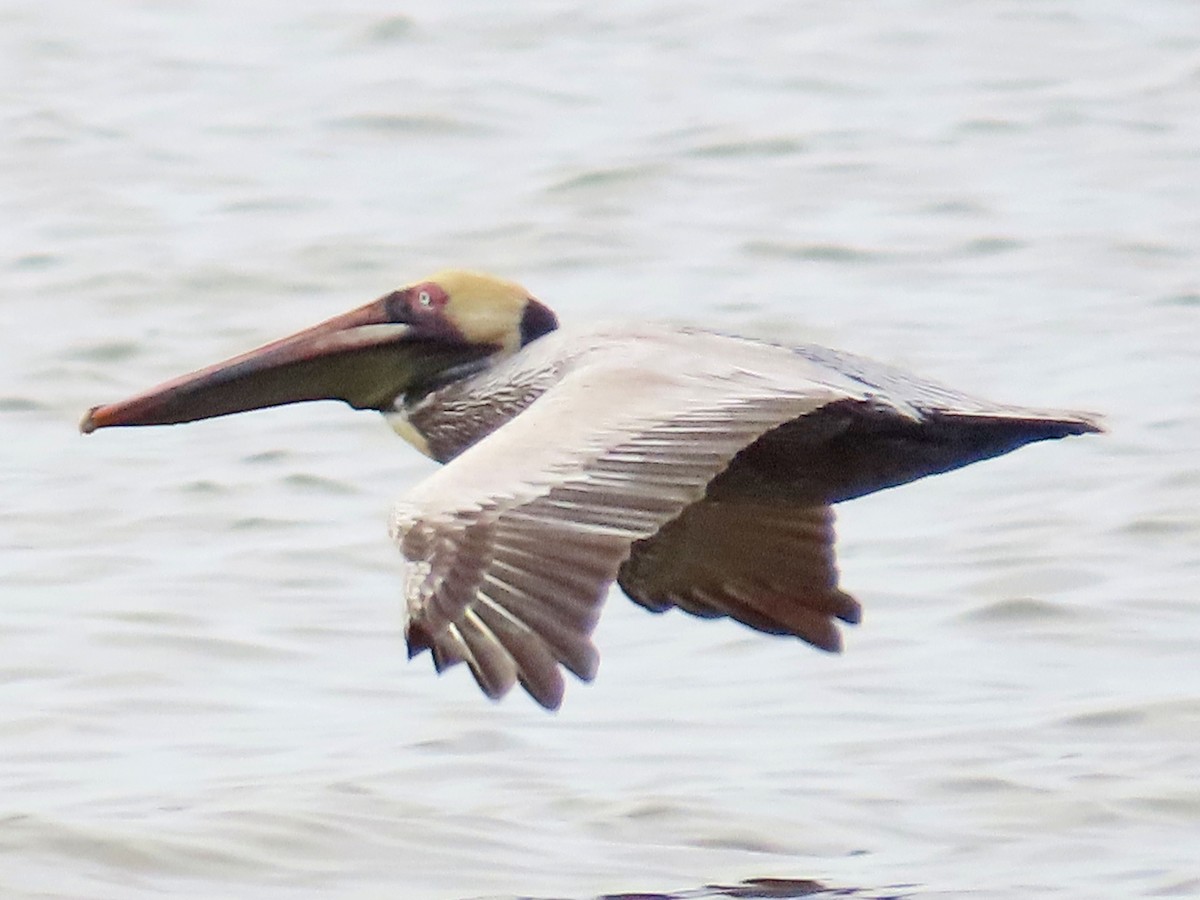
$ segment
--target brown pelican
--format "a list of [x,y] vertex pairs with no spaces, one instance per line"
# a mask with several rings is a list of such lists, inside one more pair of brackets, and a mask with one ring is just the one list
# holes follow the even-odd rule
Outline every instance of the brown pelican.
[[383,413],[404,438],[445,466],[414,488],[392,513],[390,531],[407,561],[405,632],[410,656],[430,649],[437,671],[464,661],[487,696],[498,699],[519,682],[543,707],[558,708],[564,691],[560,665],[587,682],[597,673],[598,655],[590,637],[613,580],[633,601],[655,612],[675,607],[701,617],[727,616],[764,633],[795,636],[826,651],[841,649],[835,620],[858,623],[860,604],[838,588],[831,504],[1009,452],[1027,443],[1102,430],[1092,415],[994,405],[855,356],[811,345],[788,347],[698,330],[632,323],[559,330],[556,315],[517,284],[481,274],[442,272],[314,327],[116,403],[89,410],[80,429],[177,423],[301,401],[331,398]]

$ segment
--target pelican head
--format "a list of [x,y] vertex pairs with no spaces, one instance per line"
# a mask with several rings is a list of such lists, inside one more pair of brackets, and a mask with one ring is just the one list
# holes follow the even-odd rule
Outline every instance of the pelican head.
[[339,399],[358,409],[391,410],[400,397],[484,366],[496,358],[506,356],[557,327],[557,316],[517,284],[487,275],[458,271],[445,271],[392,292],[372,302],[286,338],[162,384],[123,401],[90,409],[79,426],[85,434],[104,427],[174,424],[309,400]]

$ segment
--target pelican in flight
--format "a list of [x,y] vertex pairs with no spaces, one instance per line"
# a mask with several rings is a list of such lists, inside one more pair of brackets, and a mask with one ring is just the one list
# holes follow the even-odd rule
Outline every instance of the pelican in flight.
[[498,699],[519,682],[540,705],[553,710],[563,701],[563,667],[588,682],[597,674],[598,654],[590,638],[614,580],[631,600],[656,613],[675,607],[700,617],[729,617],[763,633],[794,636],[828,652],[841,650],[836,620],[859,623],[860,604],[837,586],[832,504],[1003,454],[1028,443],[1102,430],[1093,415],[1001,405],[964,395],[863,358],[813,345],[784,346],[688,328],[626,322],[560,330],[556,315],[517,284],[486,275],[448,270],[291,336],[86,414],[80,430],[179,423],[301,401],[334,399],[383,414],[402,437],[444,466],[413,488],[391,514],[390,533],[407,561],[405,634],[410,657],[429,649],[438,672],[465,661],[485,695]]

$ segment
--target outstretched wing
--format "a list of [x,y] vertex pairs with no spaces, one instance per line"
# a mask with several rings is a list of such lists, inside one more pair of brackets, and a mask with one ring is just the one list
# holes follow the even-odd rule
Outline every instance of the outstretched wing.
[[630,557],[620,567],[618,582],[631,599],[656,613],[674,607],[702,617],[728,616],[762,632],[795,635],[824,650],[840,651],[841,637],[833,618],[856,624],[862,616],[857,600],[839,589],[834,552],[833,512],[828,506],[769,503],[708,497],[690,506],[651,537],[635,542]]
[[[707,485],[741,449],[781,423],[795,420],[829,403],[866,398],[790,373],[792,383],[711,359],[691,369],[616,362],[585,363],[569,373],[520,414],[416,487],[394,512],[391,533],[410,563],[406,585],[409,655],[431,649],[438,670],[466,661],[485,694],[496,699],[519,681],[542,706],[556,709],[564,694],[560,663],[585,681],[593,678],[599,660],[590,638],[609,587],[635,541],[649,538],[704,496]],[[853,600],[834,601],[828,568],[809,581],[823,583],[829,610],[846,618]],[[796,529],[825,526],[820,509],[796,520]],[[817,556],[827,561],[829,533],[821,530]],[[789,529],[783,527],[774,536],[785,541]],[[726,603],[708,614],[730,612]],[[793,625],[785,615],[777,624]]]

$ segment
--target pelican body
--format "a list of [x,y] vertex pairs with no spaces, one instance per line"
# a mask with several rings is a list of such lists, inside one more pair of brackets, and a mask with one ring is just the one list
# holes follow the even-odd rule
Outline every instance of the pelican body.
[[656,613],[674,607],[701,617],[730,617],[760,632],[795,636],[825,651],[842,649],[836,622],[858,623],[861,606],[837,585],[832,504],[1009,452],[1027,443],[1102,430],[1093,415],[1001,405],[970,397],[866,359],[812,345],[788,347],[699,330],[626,323],[560,329],[555,314],[518,285],[485,275],[453,271],[436,274],[313,328],[86,414],[80,429],[177,423],[292,402],[330,398],[382,412],[401,436],[444,466],[413,489],[393,510],[389,531],[405,558],[406,636],[410,657],[428,649],[439,672],[464,661],[487,696],[498,699],[519,682],[542,707],[557,709],[564,694],[563,668],[590,682],[599,663],[591,635],[613,581],[635,602]]

